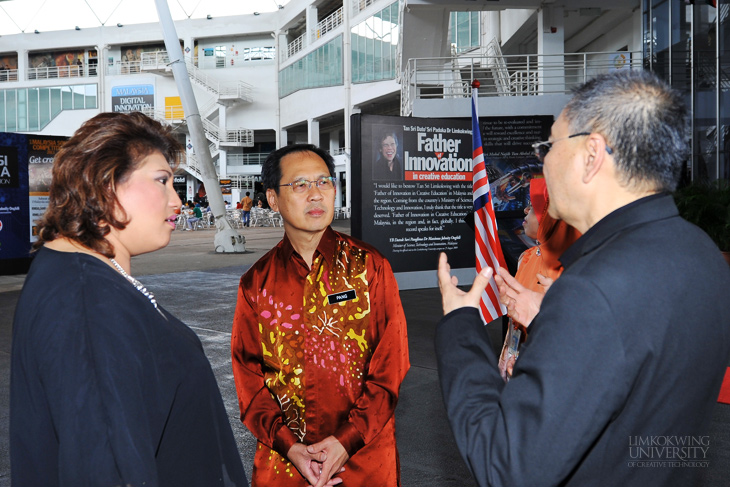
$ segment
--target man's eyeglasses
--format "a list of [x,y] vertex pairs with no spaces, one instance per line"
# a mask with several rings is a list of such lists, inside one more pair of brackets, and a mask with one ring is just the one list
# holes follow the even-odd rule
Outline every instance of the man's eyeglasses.
[[322,191],[328,191],[334,189],[334,184],[336,181],[336,177],[329,176],[327,177],[321,177],[315,181],[311,181],[304,179],[299,179],[291,183],[278,185],[281,186],[290,186],[295,193],[303,193],[311,188],[314,183],[316,188]]
[[[532,148],[534,149],[534,153],[538,160],[542,163],[544,163],[544,159],[553,146],[553,144],[559,141],[581,136],[585,136],[590,135],[590,132],[581,132],[551,141],[543,141],[532,144]],[[606,146],[606,150],[608,154],[612,154],[613,150],[608,146]]]

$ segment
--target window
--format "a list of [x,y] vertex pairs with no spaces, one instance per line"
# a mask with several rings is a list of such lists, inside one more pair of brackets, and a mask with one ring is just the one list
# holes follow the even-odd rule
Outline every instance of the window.
[[352,71],[352,83],[386,80],[395,78],[395,64],[397,44],[399,35],[398,12],[398,5],[397,1],[351,29]]

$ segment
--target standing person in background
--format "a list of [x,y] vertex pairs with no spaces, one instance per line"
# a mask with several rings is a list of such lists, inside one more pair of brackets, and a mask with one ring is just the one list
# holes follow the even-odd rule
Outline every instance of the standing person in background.
[[[550,199],[548,214],[574,227],[583,234],[559,259],[566,269],[546,293],[536,316],[526,316],[519,321],[530,326],[530,338],[516,363],[509,383],[505,384],[497,368],[497,359],[478,312],[479,298],[490,277],[491,268],[480,273],[468,294],[457,288],[443,253],[438,268],[445,315],[436,329],[436,348],[443,396],[457,446],[480,486],[692,486],[711,445],[706,435],[730,353],[730,306],[730,270],[713,241],[703,232],[680,217],[671,194],[688,157],[690,136],[688,110],[680,95],[647,70],[622,70],[596,77],[578,88],[552,127],[549,140],[534,145],[543,169]],[[642,445],[673,445],[644,451]],[[680,453],[673,446],[679,444],[693,447]],[[645,468],[645,462],[657,462],[655,468]]]
[[181,203],[173,187],[173,172],[181,149],[168,128],[137,112],[129,114],[103,113],[85,122],[55,157],[48,209],[39,223],[37,251],[17,305],[13,327],[10,406],[11,479],[14,486],[150,486],[173,485],[247,487],[247,481],[216,380],[196,334],[157,303],[152,293],[131,276],[131,257],[166,247],[175,226],[175,210]]
[[242,222],[245,227],[250,227],[250,213],[253,205],[253,201],[250,197],[250,192],[247,191],[241,201],[242,211]]
[[251,486],[317,486],[332,485],[394,487],[400,485],[398,452],[396,446],[394,413],[401,383],[409,367],[406,324],[396,282],[388,261],[373,247],[332,230],[336,194],[333,156],[312,145],[290,145],[271,153],[263,165],[262,178],[270,206],[283,216],[285,233],[283,240],[251,267],[241,279],[231,338],[233,367],[242,421],[258,440]]
[[524,227],[526,235],[536,241],[536,246],[528,249],[520,256],[516,275],[513,279],[507,269],[499,268],[499,274],[495,278],[499,288],[501,302],[507,307],[510,321],[499,362],[499,368],[503,378],[508,381],[511,376],[513,366],[519,354],[519,346],[527,339],[527,326],[519,321],[513,291],[507,283],[515,287],[515,291],[525,295],[523,299],[530,298],[533,306],[539,307],[542,297],[552,283],[564,270],[559,258],[580,236],[579,232],[561,220],[556,220],[548,214],[549,198],[544,178],[532,178],[530,186],[530,205],[526,211]]

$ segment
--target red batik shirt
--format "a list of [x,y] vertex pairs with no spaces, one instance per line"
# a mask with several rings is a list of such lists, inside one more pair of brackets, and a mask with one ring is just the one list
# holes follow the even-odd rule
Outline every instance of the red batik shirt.
[[400,385],[409,367],[406,324],[395,279],[388,261],[373,247],[328,228],[320,241],[310,269],[286,237],[255,264],[241,279],[232,331],[232,362],[242,421],[258,440],[252,486],[304,486],[309,485],[285,456],[295,442],[313,444],[333,434],[351,455],[341,476],[345,485],[382,487],[400,485],[394,418]]

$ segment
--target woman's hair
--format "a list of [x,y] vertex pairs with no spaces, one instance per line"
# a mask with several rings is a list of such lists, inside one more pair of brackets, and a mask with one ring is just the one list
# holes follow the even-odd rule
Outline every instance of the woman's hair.
[[54,158],[48,208],[38,223],[38,239],[33,246],[35,251],[45,243],[60,237],[65,237],[108,257],[114,257],[114,247],[105,237],[112,227],[123,230],[129,221],[115,217],[117,205],[116,187],[127,180],[131,174],[147,156],[159,151],[173,167],[177,167],[181,146],[171,134],[171,129],[139,112],[127,113],[102,113],[86,121],[62,147]]

